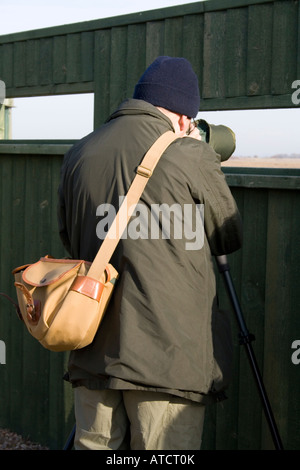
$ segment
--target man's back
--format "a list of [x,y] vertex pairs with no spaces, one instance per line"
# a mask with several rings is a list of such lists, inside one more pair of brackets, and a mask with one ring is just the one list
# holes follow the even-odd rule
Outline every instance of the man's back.
[[[71,381],[88,379],[96,384],[105,375],[111,377],[110,386],[120,387],[122,383],[136,383],[140,386],[179,390],[184,394],[197,394],[208,393],[212,384],[213,368],[213,341],[210,333],[213,307],[216,301],[215,282],[211,255],[210,238],[214,249],[221,251],[226,247],[227,252],[239,247],[239,220],[236,207],[221,171],[217,157],[207,144],[186,137],[175,141],[161,158],[141,198],[136,215],[131,219],[112,259],[112,263],[121,274],[112,303],[100,328],[93,345],[84,352],[79,351],[71,354]],[[163,132],[173,129],[170,121],[155,107],[139,100],[129,100],[109,119],[108,123],[78,145],[77,151],[71,151],[71,170],[64,187],[67,227],[74,257],[93,259],[110,222],[135,175],[136,168],[151,145]]]
[[191,119],[198,114],[200,103],[198,80],[190,62],[183,58],[160,56],[145,70],[135,87],[133,99],[124,102],[103,127],[78,143],[65,157],[59,193],[59,220],[61,237],[72,256],[92,260],[122,199],[127,192],[143,156],[160,135],[171,129],[178,137],[163,154],[141,197],[137,212],[132,216],[111,260],[120,275],[109,306],[93,342],[83,349],[71,352],[67,379],[74,385],[76,424],[75,449],[124,449],[130,430],[130,449],[200,449],[204,419],[204,403],[220,400],[220,394],[227,385],[230,359],[230,326],[224,314],[218,310],[215,278],[212,257],[239,249],[241,242],[241,230],[239,214],[220,167],[220,159],[208,145],[200,141],[199,129],[191,127]]

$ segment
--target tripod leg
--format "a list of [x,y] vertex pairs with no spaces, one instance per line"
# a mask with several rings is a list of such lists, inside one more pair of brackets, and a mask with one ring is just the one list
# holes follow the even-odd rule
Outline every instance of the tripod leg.
[[66,442],[63,448],[63,450],[72,450],[72,448],[74,444],[75,430],[76,432],[76,425],[74,425],[70,434],[68,437]]
[[255,379],[262,402],[263,407],[273,440],[276,450],[283,450],[283,447],[272,411],[262,379],[251,344],[254,338],[254,336],[250,334],[247,328],[231,277],[229,265],[227,261],[227,257],[225,255],[216,257],[216,259],[220,273],[222,273],[225,281],[225,286],[237,319],[238,325],[240,329],[240,342],[245,346],[247,354]]

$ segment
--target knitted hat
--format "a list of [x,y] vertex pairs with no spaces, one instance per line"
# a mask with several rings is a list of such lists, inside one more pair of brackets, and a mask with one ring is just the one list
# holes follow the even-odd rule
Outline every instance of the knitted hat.
[[136,85],[134,91],[133,98],[144,100],[156,106],[162,107],[176,113],[185,115],[191,118],[195,117],[199,110],[200,100],[198,81],[197,77],[189,61],[183,58],[163,56],[159,56],[145,71]]

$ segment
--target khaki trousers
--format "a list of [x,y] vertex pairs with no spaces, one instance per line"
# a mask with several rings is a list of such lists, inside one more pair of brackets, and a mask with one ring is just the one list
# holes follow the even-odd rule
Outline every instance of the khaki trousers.
[[128,449],[135,450],[200,450],[201,446],[205,407],[200,404],[178,397],[164,393],[143,391],[95,390],[90,390],[84,387],[74,388],[75,394],[75,404],[76,432],[74,445],[76,450],[124,450]]

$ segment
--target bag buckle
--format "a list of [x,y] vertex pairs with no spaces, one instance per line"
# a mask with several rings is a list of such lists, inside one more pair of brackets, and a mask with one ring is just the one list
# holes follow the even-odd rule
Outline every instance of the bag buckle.
[[152,170],[145,167],[141,165],[140,164],[137,168],[137,174],[139,174],[139,175],[144,177],[149,178],[152,176]]

